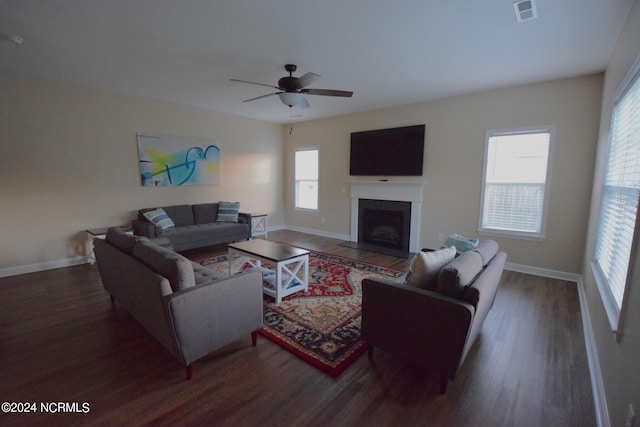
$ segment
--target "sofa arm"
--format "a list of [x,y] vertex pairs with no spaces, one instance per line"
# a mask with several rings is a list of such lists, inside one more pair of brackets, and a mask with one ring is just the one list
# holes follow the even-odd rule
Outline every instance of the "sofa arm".
[[247,213],[239,212],[238,217],[238,222],[248,224],[249,230],[249,237],[253,236],[252,235],[252,226],[251,213]]
[[221,347],[261,328],[263,324],[262,274],[255,269],[217,281],[178,291],[167,297],[168,301],[167,308],[182,362],[186,365]]
[[363,298],[362,303],[362,339],[371,345],[379,347],[389,352],[409,359],[450,379],[454,378],[456,370],[461,363],[467,335],[474,316],[474,308],[471,304],[433,292],[389,281],[367,278],[362,283]]
[[133,219],[132,222],[132,226],[134,234],[137,235],[146,237],[150,239],[157,237],[159,233],[157,233],[156,226],[150,222],[137,219]]
[[246,223],[251,224],[251,213],[238,212],[238,222],[242,223]]

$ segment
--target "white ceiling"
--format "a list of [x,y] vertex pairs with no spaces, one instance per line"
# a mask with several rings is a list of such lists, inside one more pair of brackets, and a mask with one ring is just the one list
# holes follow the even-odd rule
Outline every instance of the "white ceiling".
[[[224,0],[0,0],[0,34],[24,37],[23,45],[0,40],[0,68],[205,108],[277,123],[314,119],[430,100],[449,96],[603,71],[634,0],[537,0],[538,19],[517,24],[511,0]],[[290,110],[274,96],[243,104],[242,100],[273,92],[270,88],[228,81],[233,78],[276,85],[277,79],[287,74],[282,67],[288,62],[299,65],[295,77],[311,71],[323,76],[309,87],[355,91],[352,99],[307,95],[311,108]]]

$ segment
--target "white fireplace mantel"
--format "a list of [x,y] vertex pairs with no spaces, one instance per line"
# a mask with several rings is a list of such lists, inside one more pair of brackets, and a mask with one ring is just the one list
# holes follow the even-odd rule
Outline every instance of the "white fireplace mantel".
[[411,216],[409,250],[411,252],[418,252],[420,249],[420,231],[422,199],[424,182],[369,181],[350,181],[351,191],[350,195],[351,199],[351,230],[350,237],[352,242],[358,242],[358,207],[359,199],[387,200],[396,201],[404,201],[411,202]]

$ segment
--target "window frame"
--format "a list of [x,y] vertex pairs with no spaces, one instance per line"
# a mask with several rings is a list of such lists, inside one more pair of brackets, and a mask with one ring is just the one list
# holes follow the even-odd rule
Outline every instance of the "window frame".
[[592,274],[600,295],[613,333],[618,342],[622,336],[623,321],[628,299],[627,297],[632,281],[633,274],[636,269],[635,263],[640,239],[640,202],[636,206],[636,214],[633,232],[631,237],[628,264],[621,301],[619,307],[612,288],[598,262],[597,256],[602,224],[601,220],[604,210],[604,206],[607,183],[607,176],[609,172],[609,165],[613,141],[616,109],[623,99],[636,84],[640,85],[640,56],[639,56],[620,85],[618,90],[615,94],[610,114],[609,130],[601,179],[599,208],[597,225],[595,233],[593,253],[593,259],[590,266]]
[[[296,210],[310,212],[319,212],[320,176],[320,150],[318,146],[310,146],[308,147],[298,147],[294,149],[294,175],[293,179],[294,183],[294,209]],[[305,151],[316,151],[318,164],[317,166],[318,170],[317,176],[315,180],[304,179],[298,180],[296,175],[297,159],[297,153]],[[298,197],[299,193],[298,188],[299,181],[315,181],[317,188],[316,204],[317,208],[310,208],[302,207],[298,206]]]
[[[533,126],[514,128],[493,129],[487,130],[485,134],[484,157],[481,189],[480,208],[478,216],[478,233],[485,235],[495,235],[528,240],[540,241],[544,240],[546,231],[548,209],[550,201],[550,190],[556,129],[555,125],[546,125],[542,126]],[[540,228],[539,232],[527,232],[523,231],[483,227],[484,217],[485,199],[487,184],[487,171],[489,155],[489,142],[491,137],[499,136],[535,134],[538,133],[549,133],[549,145],[547,157],[547,165],[544,186],[544,191],[540,221]]]

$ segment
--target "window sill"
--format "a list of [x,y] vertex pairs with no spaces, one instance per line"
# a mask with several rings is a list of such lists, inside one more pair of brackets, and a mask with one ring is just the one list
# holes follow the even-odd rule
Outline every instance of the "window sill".
[[545,236],[541,234],[537,234],[518,232],[514,231],[491,229],[479,229],[478,233],[482,235],[492,235],[513,238],[525,240],[536,241],[545,241]]

